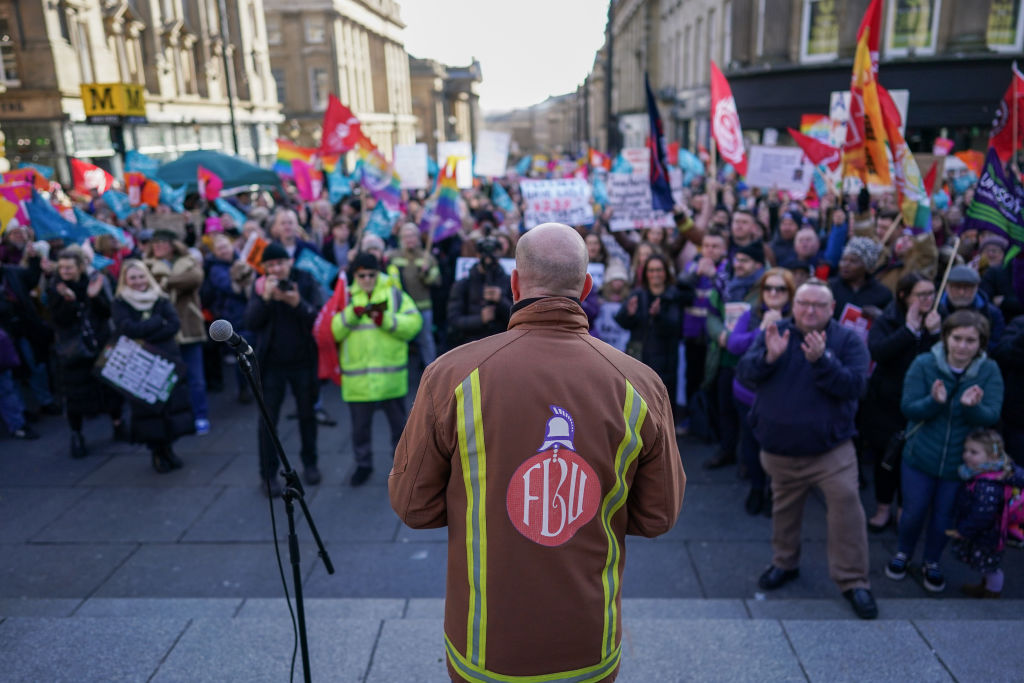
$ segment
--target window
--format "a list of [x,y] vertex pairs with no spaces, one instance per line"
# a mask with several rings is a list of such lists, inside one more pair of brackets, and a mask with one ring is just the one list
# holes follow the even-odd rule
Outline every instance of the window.
[[801,32],[801,62],[808,62],[830,61],[838,56],[839,33],[838,28],[838,9],[836,0],[804,0],[803,5]]
[[286,84],[284,71],[280,69],[271,69],[271,74],[276,86],[277,100],[280,104],[284,104],[286,96]]
[[90,83],[94,82],[94,73],[92,61],[91,48],[87,25],[84,20],[74,20],[75,40],[75,47],[79,60],[81,79],[81,83]]
[[888,4],[888,25],[886,51],[887,55],[900,56],[917,54],[926,55],[934,54],[941,0],[895,0]]
[[765,4],[766,0],[758,0],[757,21],[756,48],[756,56],[759,58],[763,56],[764,52],[764,37],[765,15]]
[[1021,12],[1021,0],[992,0],[986,35],[988,47],[996,51],[1020,51],[1022,47],[1022,41],[1024,13]]
[[326,69],[320,68],[312,68],[310,71],[310,85],[311,107],[313,111],[323,111],[327,109],[329,88],[328,87],[328,74]]
[[318,18],[305,18],[304,23],[305,39],[307,43],[316,44],[324,42],[325,34],[324,25],[322,19]]
[[267,14],[265,20],[266,24],[267,40],[268,45],[280,45],[282,41],[281,19],[279,15],[275,15]]
[[0,18],[0,82],[8,86],[19,86],[20,82],[17,67],[17,62],[14,43],[10,32],[8,19],[4,18]]

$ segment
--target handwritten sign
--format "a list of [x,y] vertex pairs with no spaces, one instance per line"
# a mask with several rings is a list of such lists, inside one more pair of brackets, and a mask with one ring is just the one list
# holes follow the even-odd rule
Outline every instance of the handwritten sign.
[[528,228],[547,222],[555,222],[571,225],[584,225],[593,223],[594,217],[591,203],[591,190],[589,185],[584,179],[570,178],[568,179],[536,180],[520,180],[520,189],[525,205],[525,222]]
[[773,147],[754,145],[750,150],[746,181],[748,185],[766,189],[776,188],[796,197],[804,197],[813,178],[814,166],[805,156],[800,147]]
[[121,335],[113,345],[106,347],[100,357],[100,377],[114,387],[145,403],[152,405],[166,402],[178,380],[175,364],[162,356],[153,349],[127,337]]
[[394,146],[394,167],[400,178],[402,189],[420,189],[428,187],[428,177],[427,146],[424,142],[415,144],[400,144]]
[[608,205],[614,209],[608,225],[612,231],[617,231],[655,227],[672,227],[675,221],[671,213],[652,209],[652,198],[650,184],[646,175],[611,173],[608,177],[607,187],[608,195]]
[[476,158],[474,171],[477,176],[486,177],[499,177],[504,176],[506,172],[511,138],[510,133],[484,130],[479,132],[476,148]]
[[648,178],[650,171],[650,149],[647,147],[627,147],[622,150],[622,156],[631,167],[632,174],[639,177]]

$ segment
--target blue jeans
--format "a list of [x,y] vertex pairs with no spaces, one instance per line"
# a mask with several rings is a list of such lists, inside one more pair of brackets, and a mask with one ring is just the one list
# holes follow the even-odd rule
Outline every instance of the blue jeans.
[[938,562],[949,538],[944,532],[952,527],[952,513],[960,482],[946,480],[924,473],[910,465],[904,460],[901,466],[901,490],[903,506],[898,529],[898,550],[911,557],[926,520],[928,520],[923,558],[925,562]]
[[2,370],[0,374],[0,417],[11,434],[25,426],[24,414],[24,406],[17,391],[12,370]]
[[187,367],[187,381],[195,420],[208,419],[208,403],[204,371],[203,345],[200,341],[195,343],[181,344],[180,349],[183,359]]
[[37,362],[32,345],[27,338],[22,337],[18,341],[18,346],[23,361],[30,371],[28,383],[34,397],[40,406],[52,405],[55,401],[50,391],[48,374],[45,362]]

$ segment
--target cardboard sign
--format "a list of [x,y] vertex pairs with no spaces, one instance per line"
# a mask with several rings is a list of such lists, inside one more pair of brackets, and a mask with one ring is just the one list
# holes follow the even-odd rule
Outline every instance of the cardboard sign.
[[467,189],[472,187],[473,163],[472,150],[469,142],[456,141],[452,142],[437,142],[438,166],[443,169],[448,159],[454,157],[456,162],[456,184],[459,189]]
[[424,142],[410,145],[400,144],[394,146],[394,167],[401,180],[401,189],[422,189],[428,187],[428,175],[427,146]]
[[609,223],[611,231],[617,231],[655,227],[674,227],[674,218],[671,213],[652,209],[652,194],[647,174],[642,175],[632,174],[612,173],[607,176],[608,204],[613,210]]
[[184,239],[186,234],[186,216],[178,213],[151,213],[145,216],[145,228],[154,232],[158,230],[168,230],[174,232],[180,239]]
[[535,180],[520,180],[520,189],[525,205],[525,222],[528,229],[542,223],[557,222],[572,226],[591,224],[594,220],[593,209],[591,203],[591,188],[585,180],[576,178],[567,179]]
[[765,189],[776,188],[796,197],[804,197],[813,179],[814,166],[805,156],[800,147],[772,147],[755,145],[750,148],[746,181],[748,185]]
[[114,387],[145,403],[152,405],[166,402],[178,380],[175,364],[161,355],[155,348],[121,335],[115,342],[104,349],[97,362],[100,377]]
[[474,171],[475,175],[483,177],[501,177],[506,174],[511,137],[509,133],[503,132],[483,130],[478,134]]

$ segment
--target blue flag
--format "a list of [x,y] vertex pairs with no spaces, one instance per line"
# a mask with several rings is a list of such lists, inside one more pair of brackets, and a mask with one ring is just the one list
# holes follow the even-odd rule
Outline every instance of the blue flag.
[[678,153],[678,164],[680,168],[684,173],[683,184],[688,185],[696,177],[703,177],[705,174],[705,167],[703,162],[697,156],[687,149],[681,148]]
[[497,207],[501,210],[509,213],[515,211],[516,207],[511,198],[503,186],[496,182],[492,186],[492,200]]
[[620,153],[614,161],[611,169],[611,173],[622,174],[631,174],[633,171],[631,164],[626,160],[624,156]]
[[48,166],[27,162],[21,162],[18,166],[19,169],[30,168],[34,170],[44,178],[51,181],[55,172],[54,168]]
[[66,241],[81,242],[84,238],[73,223],[67,220],[45,199],[33,190],[31,201],[25,202],[31,225],[38,240],[55,240],[60,239]]
[[520,176],[526,177],[530,170],[532,163],[532,156],[528,155],[520,159],[516,166],[516,173]]
[[100,196],[108,206],[120,220],[126,220],[137,209],[132,207],[128,195],[114,190],[108,190]]
[[352,180],[343,173],[341,169],[341,163],[335,165],[334,170],[327,174],[327,180],[329,200],[333,205],[352,194]]
[[154,178],[161,162],[135,150],[128,150],[125,155],[125,171],[142,173],[148,178]]
[[316,254],[311,249],[304,249],[294,263],[296,268],[310,273],[321,287],[328,298],[332,290],[332,286],[339,271],[339,267]]
[[652,195],[652,206],[653,210],[673,211],[674,205],[668,171],[666,142],[662,122],[648,77],[645,72],[645,84],[649,124],[648,146],[650,150],[650,161],[649,178]]
[[245,214],[224,198],[219,197],[214,200],[214,206],[221,215],[226,214],[231,216],[240,230],[246,220]]
[[171,207],[175,212],[184,213],[185,209],[183,202],[185,197],[187,186],[183,186],[175,190],[168,184],[163,181],[158,180],[157,182],[160,188],[160,202]]
[[95,218],[95,217],[76,207],[74,211],[76,218],[79,231],[83,232],[89,236],[96,236],[107,234],[114,236],[121,244],[128,244],[128,239],[124,231],[117,227],[110,225]]
[[592,181],[592,185],[594,201],[598,203],[602,208],[607,206],[609,200],[606,181],[603,174],[594,173]]
[[428,156],[427,161],[427,166],[428,176],[432,177],[436,177],[439,173],[439,167],[436,161],[432,157]]
[[99,271],[106,267],[115,263],[114,260],[104,256],[100,254],[94,254],[92,265],[94,269]]
[[402,213],[398,211],[392,211],[382,202],[378,201],[371,214],[365,229],[369,233],[377,235],[386,242],[392,237],[393,226],[395,222]]

